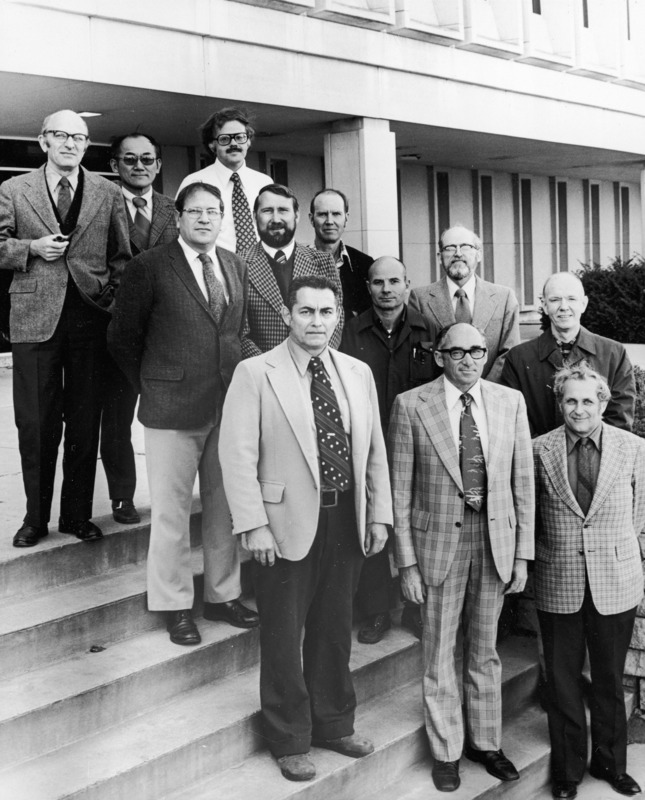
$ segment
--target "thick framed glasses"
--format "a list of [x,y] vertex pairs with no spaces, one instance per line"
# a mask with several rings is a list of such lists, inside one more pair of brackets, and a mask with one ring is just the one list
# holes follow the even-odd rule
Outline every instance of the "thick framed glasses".
[[463,254],[469,254],[477,250],[478,248],[476,245],[468,243],[465,243],[457,245],[447,245],[442,247],[440,251],[443,254],[449,255],[453,255],[459,250]]
[[71,134],[61,130],[45,130],[42,134],[51,134],[55,140],[60,143],[65,143],[70,137],[75,144],[85,144],[89,139],[88,135],[80,133]]
[[245,144],[248,140],[248,135],[245,131],[231,135],[227,134],[221,134],[215,137],[215,141],[221,146],[227,146],[233,141],[238,144]]
[[205,211],[209,219],[215,219],[222,216],[222,210],[215,208],[208,208],[204,209],[200,208],[187,208],[183,209],[181,213],[185,213],[189,218],[194,219],[198,219],[202,216]]
[[127,166],[135,166],[139,160],[143,166],[153,166],[158,160],[157,156],[147,155],[138,156],[134,155],[127,155],[116,158]]
[[469,349],[459,348],[455,347],[451,348],[438,350],[442,354],[448,354],[453,361],[461,361],[468,353],[474,360],[481,360],[487,354],[487,348],[479,346],[476,346]]

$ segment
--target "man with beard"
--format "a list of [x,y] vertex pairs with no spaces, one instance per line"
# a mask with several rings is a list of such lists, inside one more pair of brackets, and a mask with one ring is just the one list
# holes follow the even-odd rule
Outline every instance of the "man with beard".
[[257,242],[257,233],[251,212],[251,207],[260,190],[271,182],[271,178],[265,174],[248,168],[245,159],[255,133],[248,114],[244,108],[227,107],[220,110],[211,115],[201,127],[202,142],[209,156],[215,155],[214,163],[205,168],[187,176],[180,186],[180,190],[190,183],[203,182],[216,186],[220,191],[226,210],[216,245],[241,254]]
[[[295,231],[299,218],[299,205],[296,196],[288,187],[278,184],[271,184],[263,188],[254,203],[254,214],[260,240],[243,255],[248,265],[249,292],[248,297],[248,332],[242,343],[242,354],[245,359],[266,352],[281,343],[289,335],[289,328],[283,317],[283,308],[286,302],[292,280],[308,275],[317,275],[327,277],[341,287],[332,255],[295,243]],[[330,346],[337,348],[340,342],[344,316],[341,308],[338,321],[330,340]]]
[[[506,287],[483,280],[474,274],[482,256],[480,239],[474,232],[459,224],[441,233],[439,254],[445,275],[435,283],[412,291],[409,300],[409,306],[422,313],[429,325],[433,342],[441,328],[457,322],[470,323],[485,334],[488,355],[482,377],[494,382],[499,382],[506,353],[520,341],[519,328],[519,306],[513,291]],[[439,368],[434,376],[441,373]]]

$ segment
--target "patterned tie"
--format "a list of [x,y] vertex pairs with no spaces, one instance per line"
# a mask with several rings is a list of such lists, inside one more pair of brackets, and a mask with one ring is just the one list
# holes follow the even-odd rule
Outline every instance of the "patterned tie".
[[72,201],[70,183],[66,177],[62,177],[59,182],[58,187],[57,209],[60,217],[63,222],[66,220]]
[[472,414],[472,396],[466,392],[460,396],[463,406],[460,421],[459,443],[460,465],[466,503],[476,511],[480,511],[484,503],[486,487],[486,470],[485,461],[478,429]]
[[349,487],[351,476],[351,470],[349,450],[336,396],[325,368],[319,357],[312,357],[309,363],[309,368],[312,374],[311,389],[311,397],[317,434],[318,446],[321,464],[322,481],[324,485],[333,487],[343,491]]
[[588,437],[580,438],[577,444],[577,474],[578,478],[577,497],[578,503],[586,516],[592,501],[595,489],[595,474],[592,457],[593,451],[593,444]]
[[147,246],[149,239],[151,224],[147,217],[143,213],[142,209],[147,206],[147,200],[138,196],[134,196],[132,202],[136,209],[134,220],[135,226],[141,235],[143,240]]
[[203,253],[198,256],[203,266],[203,276],[207,289],[209,305],[214,316],[218,324],[218,326],[226,309],[227,303],[222,284],[215,274],[212,260],[208,254]]
[[459,323],[466,323],[470,324],[472,321],[472,316],[469,302],[467,294],[463,289],[459,288],[455,293],[457,300],[455,311],[455,320]]
[[240,178],[238,172],[233,172],[231,176],[231,181],[233,181],[232,204],[233,219],[236,237],[236,254],[245,251],[257,242],[257,238],[250,210],[248,201],[242,187]]

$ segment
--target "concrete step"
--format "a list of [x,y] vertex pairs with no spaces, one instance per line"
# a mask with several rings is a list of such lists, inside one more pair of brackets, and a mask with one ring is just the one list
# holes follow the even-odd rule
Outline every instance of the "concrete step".
[[[267,800],[284,800],[295,797],[311,800],[352,800],[380,798],[391,800],[404,796],[411,771],[431,762],[424,727],[420,679],[416,678],[406,684],[400,683],[388,693],[382,692],[358,707],[355,729],[373,739],[376,752],[363,759],[355,760],[313,747],[311,753],[317,769],[317,777],[314,781],[300,784],[287,781],[282,777],[274,760],[266,750],[259,750],[241,764],[234,764],[222,773],[214,772],[204,780],[162,797],[166,800],[246,800],[257,797]],[[546,736],[541,714],[529,705],[537,674],[534,642],[532,647],[518,638],[504,643],[500,649],[504,663],[503,698],[505,720],[519,713],[526,719],[525,728],[538,730],[538,736]],[[480,766],[470,764],[463,767],[464,783],[470,782],[484,789],[500,787],[500,783],[487,774]],[[525,760],[527,767],[531,762],[522,740],[516,741],[513,727],[509,737],[509,753]],[[425,784],[423,798],[434,797]],[[395,787],[394,792],[388,793],[392,783]],[[526,731],[522,729],[522,737],[526,738]]]
[[[222,771],[232,763],[241,763],[263,745],[259,732],[258,668],[250,669],[184,692],[164,704],[156,705],[147,712],[88,736],[82,735],[62,748],[0,772],[0,796],[18,800],[61,800],[66,797],[90,800],[154,800],[184,785],[186,775],[197,781],[212,771]],[[395,629],[377,646],[356,646],[351,659],[359,702],[365,702],[401,683],[419,682],[421,648],[416,639],[406,631]],[[112,724],[111,708],[102,710],[104,725]]]

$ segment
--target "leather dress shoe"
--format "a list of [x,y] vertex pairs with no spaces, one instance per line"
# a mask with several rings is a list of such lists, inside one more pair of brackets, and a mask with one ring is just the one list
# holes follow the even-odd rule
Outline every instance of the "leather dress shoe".
[[592,763],[589,768],[589,772],[591,776],[597,779],[607,781],[615,791],[626,796],[633,796],[640,793],[641,789],[639,785],[631,776],[626,773],[615,774],[605,767],[599,766]]
[[100,540],[104,537],[101,529],[89,520],[69,520],[59,517],[59,533],[75,535],[79,539],[86,542],[91,542]]
[[435,761],[432,768],[432,776],[434,784],[437,790],[443,792],[449,792],[457,790],[461,783],[459,775],[459,761]]
[[131,499],[116,499],[111,501],[113,519],[120,524],[135,524],[140,522],[140,516]]
[[31,547],[37,545],[40,539],[48,535],[48,529],[47,525],[41,526],[34,526],[27,524],[23,524],[22,526],[13,537],[13,547]]
[[315,766],[307,754],[296,754],[294,755],[288,755],[277,758],[277,761],[280,767],[282,775],[289,780],[296,781],[308,781],[313,779],[316,774]]
[[170,635],[170,640],[174,643],[181,645],[195,645],[201,643],[201,637],[194,621],[190,610],[181,610],[175,611],[167,612],[166,616],[167,622],[167,630]]
[[224,621],[235,627],[242,628],[254,628],[260,624],[258,613],[244,606],[238,599],[221,603],[204,603],[203,614],[204,618],[211,621]]
[[484,765],[488,773],[502,781],[512,781],[519,780],[519,774],[515,767],[509,759],[505,757],[502,750],[494,751],[483,751],[472,748],[466,748],[464,752],[465,756],[470,760]]
[[552,781],[552,796],[558,800],[570,800],[577,796],[577,783],[570,781]]
[[374,745],[370,740],[355,733],[341,737],[332,739],[326,739],[312,738],[312,745],[319,748],[331,750],[353,758],[360,758],[368,755],[374,752]]
[[410,631],[420,640],[422,639],[423,625],[420,606],[411,604],[405,604],[401,616],[401,627],[408,629]]
[[390,629],[391,625],[391,619],[389,613],[378,613],[368,618],[363,626],[358,631],[357,638],[360,643],[371,644],[376,644],[382,639],[386,631]]

